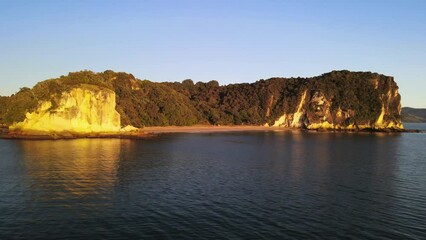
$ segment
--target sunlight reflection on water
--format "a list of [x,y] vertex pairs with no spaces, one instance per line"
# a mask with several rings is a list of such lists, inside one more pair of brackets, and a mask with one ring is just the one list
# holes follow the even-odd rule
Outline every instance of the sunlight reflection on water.
[[31,188],[41,188],[37,190],[32,189],[41,193],[40,197],[45,201],[52,200],[70,200],[81,201],[95,195],[98,197],[106,197],[111,192],[117,177],[117,169],[119,164],[121,149],[132,144],[130,140],[110,139],[79,139],[77,140],[61,140],[53,142],[49,141],[21,141],[20,144],[22,151],[26,174],[31,178],[30,183]]

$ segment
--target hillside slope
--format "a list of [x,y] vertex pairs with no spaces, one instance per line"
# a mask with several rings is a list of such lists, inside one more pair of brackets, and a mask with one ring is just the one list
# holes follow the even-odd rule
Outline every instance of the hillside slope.
[[426,122],[426,109],[414,108],[407,107],[403,107],[402,110],[402,121],[405,122],[411,122],[415,123]]
[[[375,73],[365,72],[335,71],[311,78],[273,78],[266,80],[260,80],[254,83],[236,84],[221,86],[215,81],[194,83],[190,80],[171,83],[158,83],[136,79],[133,75],[109,70],[101,73],[87,71],[75,72],[65,76],[40,82],[31,89],[25,88],[9,97],[0,97],[0,123],[10,126],[18,126],[39,111],[43,104],[51,104],[43,110],[43,114],[52,114],[63,108],[64,96],[77,89],[83,91],[92,88],[104,89],[104,93],[111,91],[115,96],[115,109],[119,116],[121,126],[131,125],[135,127],[206,124],[219,125],[261,125],[315,129],[345,129],[349,130],[370,129],[402,129],[400,99],[398,87],[393,78]],[[100,97],[95,97],[90,101],[96,101]],[[73,108],[67,108],[69,112]]]

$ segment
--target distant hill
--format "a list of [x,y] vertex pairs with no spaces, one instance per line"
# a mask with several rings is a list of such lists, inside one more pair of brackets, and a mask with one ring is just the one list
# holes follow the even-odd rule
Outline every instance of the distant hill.
[[415,122],[413,123],[420,122],[426,122],[426,109],[414,108],[407,107],[403,107],[402,110],[402,121],[405,122]]

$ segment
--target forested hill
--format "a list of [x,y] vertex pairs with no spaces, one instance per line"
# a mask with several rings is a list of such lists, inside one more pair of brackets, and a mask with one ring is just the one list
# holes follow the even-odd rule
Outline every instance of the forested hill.
[[52,101],[52,110],[58,102],[62,93],[77,87],[83,88],[89,85],[114,91],[116,95],[116,109],[119,113],[121,118],[121,125],[132,125],[136,127],[155,126],[207,124],[218,125],[277,125],[277,121],[285,115],[285,117],[278,125],[288,125],[296,119],[302,124],[325,122],[342,126],[374,125],[380,118],[386,122],[398,123],[401,119],[400,112],[400,97],[398,93],[398,88],[392,77],[369,72],[335,71],[311,78],[273,78],[254,82],[256,83],[232,84],[221,87],[217,81],[195,83],[190,79],[179,82],[156,83],[146,80],[139,80],[129,73],[107,71],[99,73],[89,71],[73,72],[55,79],[50,79],[39,83],[32,88],[23,88],[18,92],[9,97],[0,97],[0,122],[7,125],[24,120],[28,112],[35,111],[40,102]]
[[405,107],[403,108],[402,109],[402,118],[403,122],[426,122],[426,109],[416,108]]

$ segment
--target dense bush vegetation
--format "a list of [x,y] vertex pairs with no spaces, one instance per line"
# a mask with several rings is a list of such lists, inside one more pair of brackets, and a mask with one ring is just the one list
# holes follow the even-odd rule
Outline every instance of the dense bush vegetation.
[[330,109],[335,110],[338,108],[345,110],[351,109],[356,113],[355,120],[359,122],[366,121],[373,121],[380,115],[381,107],[380,90],[375,90],[372,80],[380,77],[380,75],[367,72],[332,71],[334,72],[324,74],[320,77],[316,77],[311,80],[313,88],[319,90],[324,93],[328,99],[332,99],[333,103]]
[[3,118],[5,118],[5,115],[7,111],[7,107],[9,104],[8,105],[9,97],[0,96],[0,124],[3,124],[7,121]]
[[[39,101],[46,100],[52,101],[54,106],[62,92],[88,84],[112,90],[116,93],[117,110],[120,114],[123,126],[129,124],[137,127],[150,126],[184,125],[203,124],[228,125],[257,124],[272,123],[285,113],[291,113],[295,111],[303,92],[321,91],[332,103],[331,109],[353,110],[355,114],[354,121],[362,122],[376,119],[380,113],[382,104],[380,96],[392,88],[397,88],[392,79],[375,73],[363,72],[335,71],[312,78],[273,78],[266,80],[260,80],[251,84],[233,84],[221,87],[218,82],[214,80],[206,83],[200,82],[195,83],[189,79],[180,82],[156,83],[145,80],[138,80],[131,74],[109,71],[98,73],[88,71],[75,72],[65,76],[40,82],[33,89],[23,88],[11,97],[0,97],[0,122],[9,124],[18,121],[22,121],[25,117],[25,113],[35,109]],[[398,110],[393,110],[394,115],[389,117],[400,118]],[[374,80],[379,81],[380,85],[375,90]],[[396,104],[395,109],[398,109],[399,99],[391,104]]]

